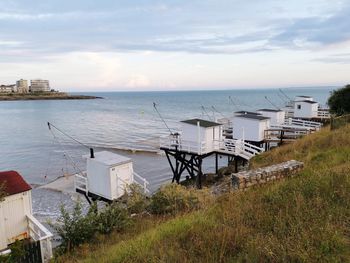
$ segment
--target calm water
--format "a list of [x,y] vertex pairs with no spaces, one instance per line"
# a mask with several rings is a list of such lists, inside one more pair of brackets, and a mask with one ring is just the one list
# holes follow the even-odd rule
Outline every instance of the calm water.
[[[44,184],[66,173],[70,173],[85,169],[82,155],[87,154],[88,150],[56,132],[56,140],[47,128],[47,121],[51,122],[75,138],[86,144],[99,148],[116,149],[140,149],[151,152],[157,151],[157,137],[169,133],[153,108],[153,102],[158,103],[158,108],[168,124],[173,129],[177,129],[179,120],[207,115],[213,116],[212,105],[220,113],[216,113],[216,117],[232,115],[233,111],[238,109],[247,110],[253,110],[264,107],[273,107],[264,99],[265,95],[276,105],[283,105],[286,98],[276,90],[253,90],[197,91],[177,92],[140,92],[88,93],[94,95],[105,97],[103,99],[87,100],[19,101],[0,102],[0,170],[18,170],[30,184]],[[123,154],[130,156],[134,161],[135,171],[149,179],[154,188],[171,178],[170,169],[164,157],[153,153],[135,153],[123,151]],[[320,103],[325,104],[331,88],[306,88],[304,89],[284,89],[285,93],[292,98],[297,95],[311,95]],[[48,194],[34,194],[34,198],[40,207],[38,200],[45,199]],[[201,105],[207,108],[206,113],[202,112]],[[45,207],[54,206],[56,202],[52,196],[53,203]],[[233,98],[235,105],[230,102],[229,95]]]

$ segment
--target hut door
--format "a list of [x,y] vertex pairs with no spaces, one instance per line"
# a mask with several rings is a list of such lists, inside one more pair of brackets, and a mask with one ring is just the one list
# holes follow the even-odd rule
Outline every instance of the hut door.
[[10,200],[3,203],[3,213],[5,224],[4,223],[5,228],[6,236],[11,243],[16,241],[16,239],[22,239],[27,237],[27,224],[26,219],[24,213],[25,213],[23,203],[23,196],[19,195],[16,196],[12,196]]

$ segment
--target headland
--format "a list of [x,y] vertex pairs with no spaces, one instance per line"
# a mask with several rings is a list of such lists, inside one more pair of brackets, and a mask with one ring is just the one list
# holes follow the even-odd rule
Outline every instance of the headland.
[[67,93],[59,92],[39,92],[37,93],[22,93],[24,94],[18,93],[0,93],[0,101],[6,101],[27,100],[62,100],[93,99],[104,99],[101,97],[86,95],[72,95]]

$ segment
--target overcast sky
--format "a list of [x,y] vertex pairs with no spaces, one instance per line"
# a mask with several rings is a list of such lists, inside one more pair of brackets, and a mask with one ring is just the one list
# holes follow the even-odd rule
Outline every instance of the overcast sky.
[[343,85],[349,82],[350,70],[350,0],[249,0],[200,0],[196,1],[182,0],[157,1],[149,0],[123,0],[0,0],[0,84],[10,84],[21,78],[29,79],[38,78],[49,79],[53,88],[69,91],[208,89]]

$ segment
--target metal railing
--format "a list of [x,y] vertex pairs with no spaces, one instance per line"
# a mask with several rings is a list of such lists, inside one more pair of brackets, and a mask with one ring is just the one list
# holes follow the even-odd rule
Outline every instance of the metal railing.
[[41,257],[43,262],[49,262],[52,257],[52,245],[51,243],[52,233],[44,226],[32,215],[26,215],[27,219],[29,232],[29,236],[35,241],[39,241],[40,243],[41,253]]

